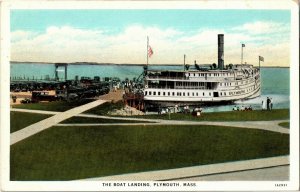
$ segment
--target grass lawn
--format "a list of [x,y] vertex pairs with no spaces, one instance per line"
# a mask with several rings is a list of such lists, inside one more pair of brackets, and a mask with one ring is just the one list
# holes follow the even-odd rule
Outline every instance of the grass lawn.
[[[252,121],[275,120],[282,120],[289,119],[289,109],[275,109],[271,111],[263,111],[259,110],[249,111],[233,111],[225,112],[203,113],[202,112],[201,117],[195,117],[190,114],[183,114],[179,113],[170,115],[171,119],[178,120],[183,120],[206,121]],[[82,101],[67,102],[63,101],[51,102],[39,103],[27,104],[15,105],[14,108],[31,109],[38,110],[57,111],[61,112],[93,101],[91,100],[80,100]],[[87,111],[83,113],[86,113],[100,115],[107,115],[108,112],[113,110],[122,108],[124,106],[121,101],[116,103],[105,103],[101,105]],[[154,115],[134,116],[137,118],[160,119],[169,119],[168,113],[163,115]]]
[[108,115],[106,114],[110,111],[116,110],[114,109],[120,109],[124,107],[124,105],[123,101],[119,101],[115,103],[113,102],[107,102],[94,108],[89,110],[85,112],[84,113],[100,115]]
[[198,165],[233,161],[284,155],[289,154],[289,135],[259,130],[212,126],[180,125],[153,125],[149,126],[131,126],[91,127],[54,127],[39,133],[29,138],[11,146],[10,161],[10,180],[69,180],[145,171],[175,168]]
[[[62,112],[81,105],[94,101],[90,99],[84,99],[86,100],[74,101],[70,102],[62,101],[48,102],[34,103],[26,104],[14,105],[13,108],[27,109],[36,110],[55,111]],[[83,113],[88,113],[100,115],[107,115],[108,112],[113,110],[116,109],[120,109],[125,106],[124,105],[122,101],[118,101],[120,102],[112,103],[114,102],[108,103],[108,102],[98,106]]]
[[29,109],[36,110],[55,111],[62,112],[78,106],[94,101],[90,99],[84,99],[86,100],[74,101],[70,102],[62,101],[46,102],[34,103],[26,104],[14,105],[13,108]]
[[10,112],[10,133],[17,131],[30,125],[52,116],[52,115],[43,114],[39,114],[22,112]]
[[80,117],[72,117],[60,123],[64,124],[79,123],[77,124],[84,123],[104,123],[102,124],[109,123],[148,123],[150,122],[141,121],[127,120],[111,119],[96,118]]
[[281,122],[283,123],[279,123],[278,125],[284,127],[285,128],[289,128],[290,127],[290,123],[288,122]]
[[[192,114],[184,114],[180,113],[170,114],[170,119],[173,120],[182,120],[203,121],[261,121],[278,120],[282,120],[289,119],[289,109],[275,109],[271,111],[252,110],[254,111],[238,111],[220,112],[206,113],[202,113],[200,117],[196,117],[191,115]],[[161,115],[154,115],[134,116],[137,118],[158,119],[169,119],[169,115],[168,114],[165,114]]]

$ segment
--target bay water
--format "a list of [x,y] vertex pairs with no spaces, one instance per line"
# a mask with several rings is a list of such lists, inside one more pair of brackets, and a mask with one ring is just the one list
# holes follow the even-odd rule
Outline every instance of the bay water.
[[[250,100],[238,101],[232,104],[210,106],[204,107],[204,111],[207,112],[226,111],[231,110],[235,106],[250,106],[255,109],[261,109],[261,104],[263,100],[266,101],[267,97],[272,97],[273,107],[274,109],[282,108],[290,108],[290,68],[261,68],[261,96]],[[128,65],[106,64],[93,65],[87,64],[72,64],[68,66],[68,79],[70,80],[75,79],[75,76],[83,77],[89,77],[100,76],[102,80],[105,77],[117,77],[123,80],[126,78],[131,79],[136,78],[143,73],[143,65]],[[55,76],[55,64],[35,63],[19,63],[11,62],[10,69],[10,76],[12,80],[17,78],[28,79],[43,79],[47,76],[53,80]],[[149,69],[182,69],[184,66],[174,65],[149,65]],[[64,75],[64,68],[58,68],[58,74],[61,79]]]

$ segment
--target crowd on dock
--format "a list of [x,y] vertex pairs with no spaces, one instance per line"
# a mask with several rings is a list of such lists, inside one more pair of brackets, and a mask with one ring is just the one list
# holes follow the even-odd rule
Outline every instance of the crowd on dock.
[[167,107],[163,108],[159,107],[158,110],[158,114],[160,115],[162,114],[177,113],[190,114],[194,116],[201,116],[201,114],[203,110],[203,108],[199,107],[193,107],[189,108],[191,107],[187,105],[181,106],[176,105],[173,107]]
[[234,106],[232,110],[235,111],[252,111],[253,110],[251,105],[249,106],[244,106],[238,107],[240,106]]
[[[272,98],[268,97],[267,98],[266,100],[262,100],[261,107],[262,110],[266,110],[271,111],[273,108],[273,103]],[[253,110],[251,104],[250,106],[246,106],[242,105],[241,107],[239,106],[234,106],[232,109],[232,111],[251,111]]]

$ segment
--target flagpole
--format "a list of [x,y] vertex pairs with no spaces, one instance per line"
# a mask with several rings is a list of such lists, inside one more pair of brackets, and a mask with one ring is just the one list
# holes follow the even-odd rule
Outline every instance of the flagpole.
[[148,65],[148,61],[149,53],[148,55],[149,47],[149,37],[147,35],[147,52],[146,50],[147,58],[147,67]]
[[260,55],[259,57],[259,71],[260,69]]
[[243,43],[241,46],[241,64],[243,64]]
[[184,72],[185,70],[185,63],[186,55],[184,53]]

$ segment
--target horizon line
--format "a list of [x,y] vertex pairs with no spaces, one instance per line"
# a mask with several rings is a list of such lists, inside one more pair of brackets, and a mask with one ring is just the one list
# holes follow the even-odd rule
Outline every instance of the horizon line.
[[[148,65],[145,63],[146,64],[138,63],[109,63],[91,62],[54,62],[50,62],[32,61],[8,61],[11,63],[24,63],[41,64],[47,64],[64,63],[74,65]],[[177,65],[175,66],[185,65],[182,63],[177,63],[172,64],[168,63],[151,63],[153,64],[148,64],[149,66],[154,65]],[[262,66],[262,65],[259,67],[277,67],[286,68],[290,68],[290,66],[277,66],[279,65],[273,66]],[[201,63],[203,64],[198,63],[198,65],[207,65],[214,64],[214,63]],[[259,66],[260,65],[256,65],[249,63],[247,63],[247,64],[255,66]],[[231,64],[236,65],[241,63],[239,63],[235,64],[231,63],[227,64],[224,65],[228,65]],[[195,64],[193,64],[186,64],[191,66]]]

